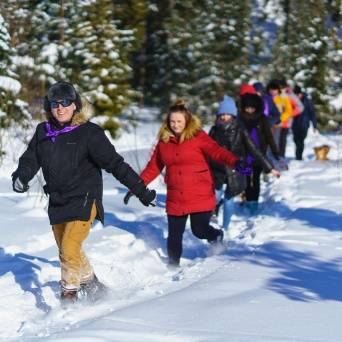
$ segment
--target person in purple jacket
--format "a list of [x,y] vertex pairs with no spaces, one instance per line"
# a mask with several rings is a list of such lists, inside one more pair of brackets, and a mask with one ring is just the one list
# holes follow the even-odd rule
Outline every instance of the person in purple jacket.
[[[256,94],[247,94],[242,96],[240,106],[241,109],[239,117],[243,125],[248,132],[251,139],[257,149],[265,156],[268,146],[271,149],[273,156],[276,160],[280,159],[279,151],[274,140],[267,118],[263,114],[264,107],[262,98]],[[260,192],[260,177],[264,167],[251,155],[247,155],[247,165],[252,167],[253,173],[249,176],[247,176],[247,185],[245,193],[247,203],[246,204],[251,215],[255,214],[258,209],[258,203]],[[271,174],[276,177],[280,177],[280,172],[272,167]]]
[[252,85],[255,89],[257,94],[262,98],[264,105],[264,109],[263,113],[267,118],[269,122],[271,128],[276,125],[280,123],[280,113],[276,105],[275,104],[271,95],[266,93],[264,85],[260,82],[257,82]]

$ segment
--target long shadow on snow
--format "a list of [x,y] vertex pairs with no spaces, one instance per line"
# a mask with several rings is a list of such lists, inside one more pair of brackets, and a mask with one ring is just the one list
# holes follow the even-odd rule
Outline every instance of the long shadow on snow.
[[42,288],[48,286],[52,288],[55,293],[58,287],[58,282],[48,282],[44,284],[40,284],[36,271],[41,271],[41,267],[31,261],[37,261],[49,264],[55,267],[59,267],[59,261],[50,261],[47,259],[22,253],[11,254],[5,253],[4,248],[0,247],[0,276],[1,276],[11,271],[17,284],[20,286],[23,291],[32,293],[36,302],[36,307],[46,312],[52,308],[45,302],[42,292]]
[[337,258],[327,261],[318,259],[313,253],[305,252],[301,252],[286,248],[282,244],[275,242],[271,242],[263,245],[252,252],[245,247],[240,245],[232,245],[227,255],[234,260],[239,261],[244,261],[264,267],[278,269],[279,275],[269,280],[267,284],[268,289],[279,293],[292,300],[307,302],[329,300],[342,301],[342,293],[341,289],[342,277],[342,271],[341,266],[342,258]]
[[286,205],[282,202],[267,200],[264,205],[264,210],[261,211],[260,214],[266,216],[280,217],[285,220],[296,219],[304,222],[308,225],[313,228],[322,228],[331,231],[342,231],[342,215],[330,210],[318,208],[299,208],[292,210]]

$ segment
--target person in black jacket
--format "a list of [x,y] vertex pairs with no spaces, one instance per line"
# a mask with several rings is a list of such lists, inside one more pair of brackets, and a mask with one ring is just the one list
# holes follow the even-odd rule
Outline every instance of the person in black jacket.
[[[240,157],[247,162],[248,155],[250,155],[259,163],[266,173],[272,172],[274,174],[278,174],[272,164],[254,144],[249,135],[247,130],[237,118],[237,108],[233,99],[226,95],[220,103],[215,124],[209,131],[209,135],[222,146],[231,151],[236,155]],[[245,190],[247,185],[246,176],[236,172],[229,168],[210,160],[210,165],[214,180],[218,206],[222,199],[223,205],[223,228],[228,229],[234,207],[233,204],[233,198]],[[251,164],[250,169],[252,170]]]
[[28,184],[41,167],[46,184],[43,189],[49,196],[48,215],[59,251],[61,266],[61,299],[76,301],[80,290],[91,296],[103,286],[98,280],[85,254],[82,250],[82,244],[88,235],[91,225],[95,218],[104,223],[104,211],[102,203],[103,191],[102,168],[111,174],[131,190],[146,207],[152,204],[156,196],[156,191],[147,189],[138,175],[124,160],[117,152],[106,136],[102,128],[95,124],[88,121],[89,106],[84,106],[79,95],[71,83],[60,81],[50,87],[44,100],[44,107],[47,117],[47,121],[37,125],[34,135],[26,150],[20,158],[17,170],[12,174],[13,190],[20,193],[29,190]]
[[[275,159],[280,161],[280,157],[278,149],[274,141],[272,133],[267,119],[263,114],[263,102],[260,96],[253,94],[247,94],[241,97],[241,102],[240,106],[241,110],[239,117],[249,136],[256,148],[265,157],[269,146],[272,154]],[[247,176],[247,186],[245,191],[247,206],[251,215],[255,214],[258,208],[258,201],[260,193],[260,176],[264,166],[260,163],[260,159],[255,158],[250,152],[247,152],[247,164],[251,166],[253,170],[251,176]],[[279,171],[272,167],[271,174],[278,178],[280,175]]]
[[315,109],[313,104],[306,93],[302,91],[302,90],[297,84],[294,89],[294,93],[298,96],[302,103],[303,103],[304,109],[301,114],[295,117],[292,122],[292,127],[293,139],[295,143],[296,147],[296,151],[295,152],[296,156],[296,160],[303,160],[304,143],[310,126],[310,121],[312,124],[315,132],[317,129],[317,122]]

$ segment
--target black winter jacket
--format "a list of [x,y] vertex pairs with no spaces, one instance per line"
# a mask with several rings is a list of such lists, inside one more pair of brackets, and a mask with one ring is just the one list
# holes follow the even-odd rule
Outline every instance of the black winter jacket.
[[268,121],[266,117],[260,112],[254,114],[252,121],[249,115],[243,112],[240,112],[240,117],[241,123],[247,131],[253,127],[257,129],[258,136],[260,143],[260,150],[263,155],[266,155],[267,150],[269,146],[273,156],[276,160],[280,160],[280,156],[278,148],[274,140],[272,132]]
[[308,94],[303,93],[305,94],[301,100],[303,104],[304,108],[304,109],[301,114],[293,118],[292,126],[292,130],[294,135],[306,135],[308,130],[310,126],[310,121],[311,121],[314,128],[316,129],[317,127],[317,123],[316,114],[314,106],[312,102],[307,95]]
[[[229,150],[236,155],[244,159],[245,159],[248,153],[252,154],[256,160],[263,168],[266,172],[270,172],[273,166],[266,158],[260,150],[259,151],[252,141],[242,123],[235,119],[228,127],[217,124],[212,127],[209,132],[209,135],[222,146]],[[244,176],[223,165],[210,160],[210,165],[214,179],[215,187],[218,191],[225,182],[228,186],[228,190],[232,197],[233,196],[237,195],[235,189],[238,189]]]
[[19,165],[16,173],[22,181],[29,182],[41,167],[46,184],[43,189],[49,196],[49,202],[48,213],[51,225],[76,220],[87,221],[90,216],[92,204],[95,202],[97,209],[97,219],[104,221],[104,211],[102,203],[103,192],[102,169],[110,173],[137,195],[144,191],[145,186],[138,175],[124,160],[117,152],[106,136],[102,128],[95,124],[89,122],[85,122],[72,131],[57,136],[54,142],[47,136],[44,123],[38,124],[34,135],[27,149],[19,159]]

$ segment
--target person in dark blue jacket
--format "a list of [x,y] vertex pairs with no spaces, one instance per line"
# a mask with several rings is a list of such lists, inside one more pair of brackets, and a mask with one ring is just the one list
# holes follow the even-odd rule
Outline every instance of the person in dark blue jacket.
[[294,93],[298,96],[302,103],[303,103],[304,109],[300,115],[294,117],[292,124],[292,130],[294,142],[296,146],[296,150],[295,152],[296,156],[296,160],[303,160],[304,143],[310,126],[311,121],[315,132],[317,128],[317,122],[315,109],[313,104],[306,93],[297,85],[296,85],[294,89]]

